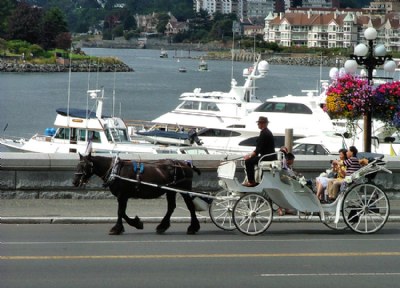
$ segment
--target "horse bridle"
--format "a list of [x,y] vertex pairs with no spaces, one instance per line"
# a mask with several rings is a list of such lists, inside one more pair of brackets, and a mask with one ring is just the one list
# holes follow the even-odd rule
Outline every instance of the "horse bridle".
[[[81,175],[81,177],[79,181],[79,187],[80,187],[87,184],[90,178],[94,173],[93,162],[88,160],[79,161],[81,162],[79,163],[82,164],[82,172],[78,172],[74,174],[77,175]],[[89,164],[89,171],[86,170],[88,170],[87,167]]]

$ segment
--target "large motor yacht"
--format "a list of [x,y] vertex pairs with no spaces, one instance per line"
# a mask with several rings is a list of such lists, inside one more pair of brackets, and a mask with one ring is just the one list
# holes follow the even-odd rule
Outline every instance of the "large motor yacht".
[[263,78],[266,76],[269,69],[269,63],[259,58],[253,67],[244,69],[243,76],[247,77],[243,86],[238,86],[236,80],[232,79],[231,84],[231,88],[229,92],[212,91],[213,92],[202,92],[201,88],[197,88],[192,92],[185,92],[179,97],[180,103],[174,110],[160,116],[152,121],[154,123],[177,125],[182,127],[186,126],[193,127],[206,127],[227,126],[238,121],[253,111],[258,106],[262,103],[255,95],[255,80]]

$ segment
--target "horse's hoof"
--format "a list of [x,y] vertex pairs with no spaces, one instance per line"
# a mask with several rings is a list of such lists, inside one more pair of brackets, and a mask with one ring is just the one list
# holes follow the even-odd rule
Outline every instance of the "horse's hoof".
[[132,226],[140,230],[142,230],[144,227],[143,223],[137,215],[132,222]]
[[157,226],[156,230],[157,234],[162,234],[169,229],[170,225],[170,224],[161,224]]
[[120,235],[124,232],[125,232],[123,225],[122,227],[117,227],[115,226],[111,228],[109,232],[109,235]]
[[188,227],[187,231],[187,235],[194,235],[200,230],[200,226],[199,225],[193,226],[192,225]]

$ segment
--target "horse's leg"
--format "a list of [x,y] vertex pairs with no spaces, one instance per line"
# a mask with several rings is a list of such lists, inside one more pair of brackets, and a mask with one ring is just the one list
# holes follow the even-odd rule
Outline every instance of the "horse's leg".
[[176,192],[174,192],[168,191],[170,192],[166,192],[167,206],[167,211],[164,217],[161,222],[156,228],[157,233],[160,234],[164,233],[170,226],[170,219],[176,207]]
[[193,235],[194,234],[200,230],[200,225],[196,215],[195,207],[191,197],[189,194],[183,194],[184,193],[181,194],[183,198],[190,213],[191,219],[191,223],[187,230],[187,234]]
[[125,231],[123,225],[122,220],[123,216],[125,213],[127,205],[127,201],[128,199],[124,197],[118,197],[118,213],[117,223],[113,226],[109,232],[109,235],[119,235],[123,233]]
[[125,209],[123,210],[123,214],[122,216],[123,218],[129,225],[134,227],[140,230],[143,229],[143,223],[138,216],[134,216],[136,217],[133,219],[129,217],[126,213],[126,210],[128,199],[125,204]]

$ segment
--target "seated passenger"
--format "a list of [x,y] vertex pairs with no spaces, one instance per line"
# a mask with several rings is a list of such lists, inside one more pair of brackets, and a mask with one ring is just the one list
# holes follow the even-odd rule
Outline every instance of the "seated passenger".
[[[287,151],[286,147],[282,147],[280,151],[284,152],[285,156],[283,160],[282,169],[284,171],[287,173],[287,176],[291,177],[296,179],[298,175],[293,169],[294,160],[295,158],[294,154],[293,154],[289,152],[285,154],[285,151]],[[296,213],[288,209],[286,209],[279,207],[277,211],[278,215],[281,216],[285,215],[286,214],[294,215]],[[286,149],[282,149],[285,148],[286,148]]]
[[[358,149],[354,146],[350,146],[349,150],[347,152],[347,158],[349,159],[344,160],[342,165],[337,159],[333,161],[334,164],[346,166],[346,175],[344,176],[349,176],[351,175],[356,171],[361,168],[361,166],[358,158],[357,157]],[[329,200],[333,200],[336,199],[337,195],[344,180],[345,179],[336,179],[333,181],[328,182],[327,191]]]
[[325,192],[329,181],[334,181],[334,179],[344,179],[345,175],[346,167],[342,165],[341,165],[344,160],[347,159],[347,149],[343,148],[339,150],[339,159],[338,164],[334,164],[332,160],[332,162],[331,166],[332,170],[330,173],[325,176],[320,176],[316,178],[316,195],[320,201],[324,201],[326,197]]

